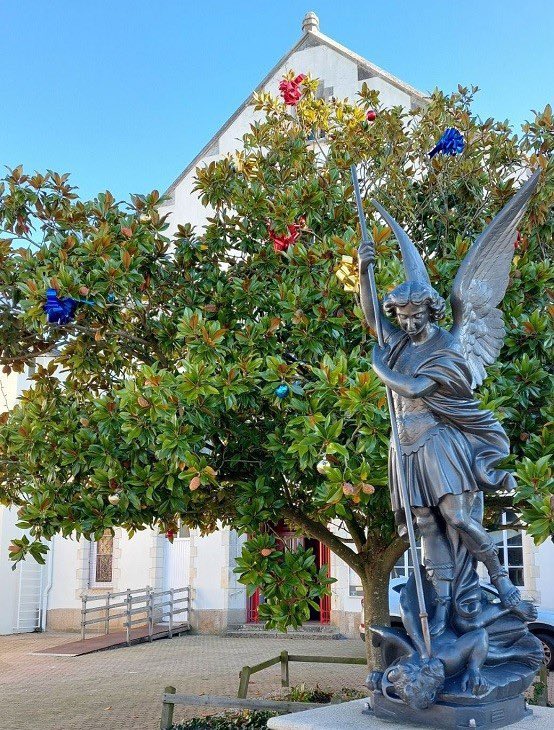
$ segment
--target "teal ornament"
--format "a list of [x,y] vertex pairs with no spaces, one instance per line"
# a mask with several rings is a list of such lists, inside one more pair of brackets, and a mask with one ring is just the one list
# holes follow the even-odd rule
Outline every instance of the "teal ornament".
[[116,298],[113,292],[109,292],[107,296],[107,302],[111,304],[112,303],[114,303]]
[[283,399],[287,397],[289,394],[290,390],[288,385],[284,383],[281,383],[275,390],[275,394],[279,399]]

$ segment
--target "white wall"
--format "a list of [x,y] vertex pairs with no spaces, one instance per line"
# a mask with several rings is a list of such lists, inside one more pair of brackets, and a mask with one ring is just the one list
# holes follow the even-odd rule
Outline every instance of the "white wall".
[[[13,564],[9,559],[9,546],[13,539],[20,539],[24,532],[15,526],[18,520],[16,508],[8,508],[0,506],[0,634],[8,634],[13,632],[17,621],[17,607],[21,566],[12,571]],[[13,408],[19,396],[28,384],[25,374],[12,373],[8,376],[0,373],[0,413]],[[27,560],[33,560],[30,556]]]
[[[49,593],[47,610],[54,609],[68,609],[81,608],[79,576],[83,575],[82,571],[86,570],[84,558],[79,559],[80,547],[80,542],[74,539],[56,538],[53,556],[52,569],[52,587]],[[86,542],[83,538],[82,545]]]
[[[333,95],[338,98],[350,98],[353,102],[364,81],[358,81],[358,66],[356,62],[338,53],[325,44],[299,50],[291,55],[284,65],[280,67],[264,88],[275,96],[279,94],[278,85],[284,74],[290,70],[300,73],[306,73],[323,81],[326,88],[333,87]],[[192,169],[177,186],[174,192],[174,201],[160,210],[165,213],[170,212],[168,235],[175,231],[178,223],[190,223],[199,227],[204,224],[209,211],[201,205],[197,193],[192,192],[196,169]],[[198,162],[197,167],[207,164],[237,150],[242,147],[241,139],[255,119],[261,117],[248,105],[217,139],[215,151]],[[367,86],[380,92],[380,103],[384,106],[402,105],[409,109],[411,104],[410,95],[379,77],[365,79]]]
[[12,633],[15,625],[19,582],[19,568],[13,571],[11,562],[8,557],[8,547],[13,538],[20,536],[21,532],[15,526],[17,519],[16,510],[0,507],[0,634],[8,634]]
[[538,567],[537,586],[540,604],[542,608],[554,609],[554,543],[549,539],[536,549],[535,562]]
[[131,539],[125,531],[121,531],[119,542],[120,556],[114,563],[114,583],[113,590],[117,592],[122,590],[144,588],[149,584],[152,556],[151,552],[156,535],[150,528],[136,533]]
[[207,609],[224,609],[226,605],[226,593],[224,575],[222,571],[227,571],[228,567],[224,559],[226,552],[226,544],[228,540],[228,529],[224,529],[202,537],[195,533],[192,548],[193,553],[192,557],[194,568],[193,575],[191,579],[194,590],[194,596],[193,607],[198,610]]

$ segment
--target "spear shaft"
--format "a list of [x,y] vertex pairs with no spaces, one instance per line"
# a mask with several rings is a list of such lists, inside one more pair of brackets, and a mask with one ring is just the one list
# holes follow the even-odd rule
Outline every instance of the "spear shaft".
[[[397,463],[397,471],[399,478],[403,505],[405,513],[409,544],[413,566],[422,632],[427,654],[423,659],[431,657],[431,643],[428,620],[421,576],[411,509],[402,452],[400,444],[395,408],[391,390],[387,385],[386,392],[391,424],[391,432]],[[380,308],[375,279],[374,263],[370,262],[367,273],[368,275],[378,343],[380,347],[385,346]],[[362,237],[362,242],[374,247],[374,243],[368,233],[359,186],[356,165],[351,165],[351,173]]]

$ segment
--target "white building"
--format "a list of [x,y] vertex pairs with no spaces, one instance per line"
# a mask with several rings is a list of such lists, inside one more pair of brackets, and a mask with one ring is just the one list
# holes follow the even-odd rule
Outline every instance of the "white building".
[[[53,541],[46,566],[41,568],[29,560],[12,572],[7,556],[7,545],[17,534],[15,511],[0,507],[0,634],[44,628],[54,630],[79,630],[82,595],[146,587],[165,588],[190,585],[192,590],[192,626],[201,632],[223,632],[232,626],[257,619],[257,596],[247,599],[245,589],[237,583],[233,568],[244,538],[226,528],[202,538],[197,532],[182,529],[172,546],[165,536],[146,529],[130,539],[120,528],[97,544],[57,537]],[[320,93],[324,96],[354,97],[364,82],[371,88],[379,90],[383,105],[402,105],[409,108],[425,103],[425,95],[321,33],[317,17],[309,12],[304,20],[301,39],[272,69],[256,89],[278,93],[278,82],[289,69],[321,79]],[[255,117],[248,98],[183,171],[168,190],[169,200],[162,212],[169,212],[172,230],[180,223],[188,222],[201,226],[206,219],[206,210],[192,191],[195,169],[237,149],[238,141]],[[554,608],[554,545],[549,541],[537,549],[527,535],[505,531],[498,534],[501,555],[515,582],[523,587],[524,593],[545,607]],[[360,611],[360,588],[357,578],[343,562],[312,540],[320,564],[330,564],[330,574],[338,580],[332,587],[333,594],[312,617],[315,621],[334,624],[345,635],[356,635]],[[1,380],[5,408],[11,408],[27,382],[24,376],[12,375]],[[406,555],[397,567],[397,574],[408,572],[408,559]],[[283,538],[289,542],[302,539],[283,529]]]

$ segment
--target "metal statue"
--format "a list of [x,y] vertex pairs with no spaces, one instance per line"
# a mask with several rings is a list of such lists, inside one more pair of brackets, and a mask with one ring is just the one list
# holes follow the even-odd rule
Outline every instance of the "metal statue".
[[[374,640],[393,664],[381,675],[373,675],[369,685],[381,699],[380,710],[393,700],[420,711],[446,695],[492,704],[519,696],[524,686],[530,683],[540,660],[540,642],[528,632],[524,623],[533,618],[535,607],[524,601],[499,559],[495,543],[483,526],[483,491],[509,492],[516,485],[513,476],[498,465],[509,453],[509,440],[491,411],[482,410],[472,392],[486,377],[485,368],[496,361],[505,337],[500,305],[507,287],[517,228],[539,179],[539,171],[533,174],[473,243],[454,280],[451,295],[453,326],[449,331],[438,326],[445,313],[445,301],[432,287],[424,263],[410,237],[377,201],[371,201],[392,230],[400,246],[406,280],[378,302],[373,269],[374,247],[367,234],[355,168],[352,173],[362,231],[359,259],[361,305],[368,324],[378,332],[378,343],[373,352],[373,368],[387,387],[392,430],[389,458],[389,486],[399,534],[406,535],[415,552],[414,524],[421,538],[425,570],[415,571],[401,597],[407,634],[404,639],[393,629],[374,628]],[[476,571],[477,561],[484,564],[497,593],[497,603],[487,608]],[[507,691],[500,667],[511,676],[516,666],[517,682]],[[451,721],[441,714],[437,726],[448,727]],[[510,641],[497,639],[511,625]],[[434,724],[429,716],[418,721]],[[513,718],[515,705],[508,710]]]

